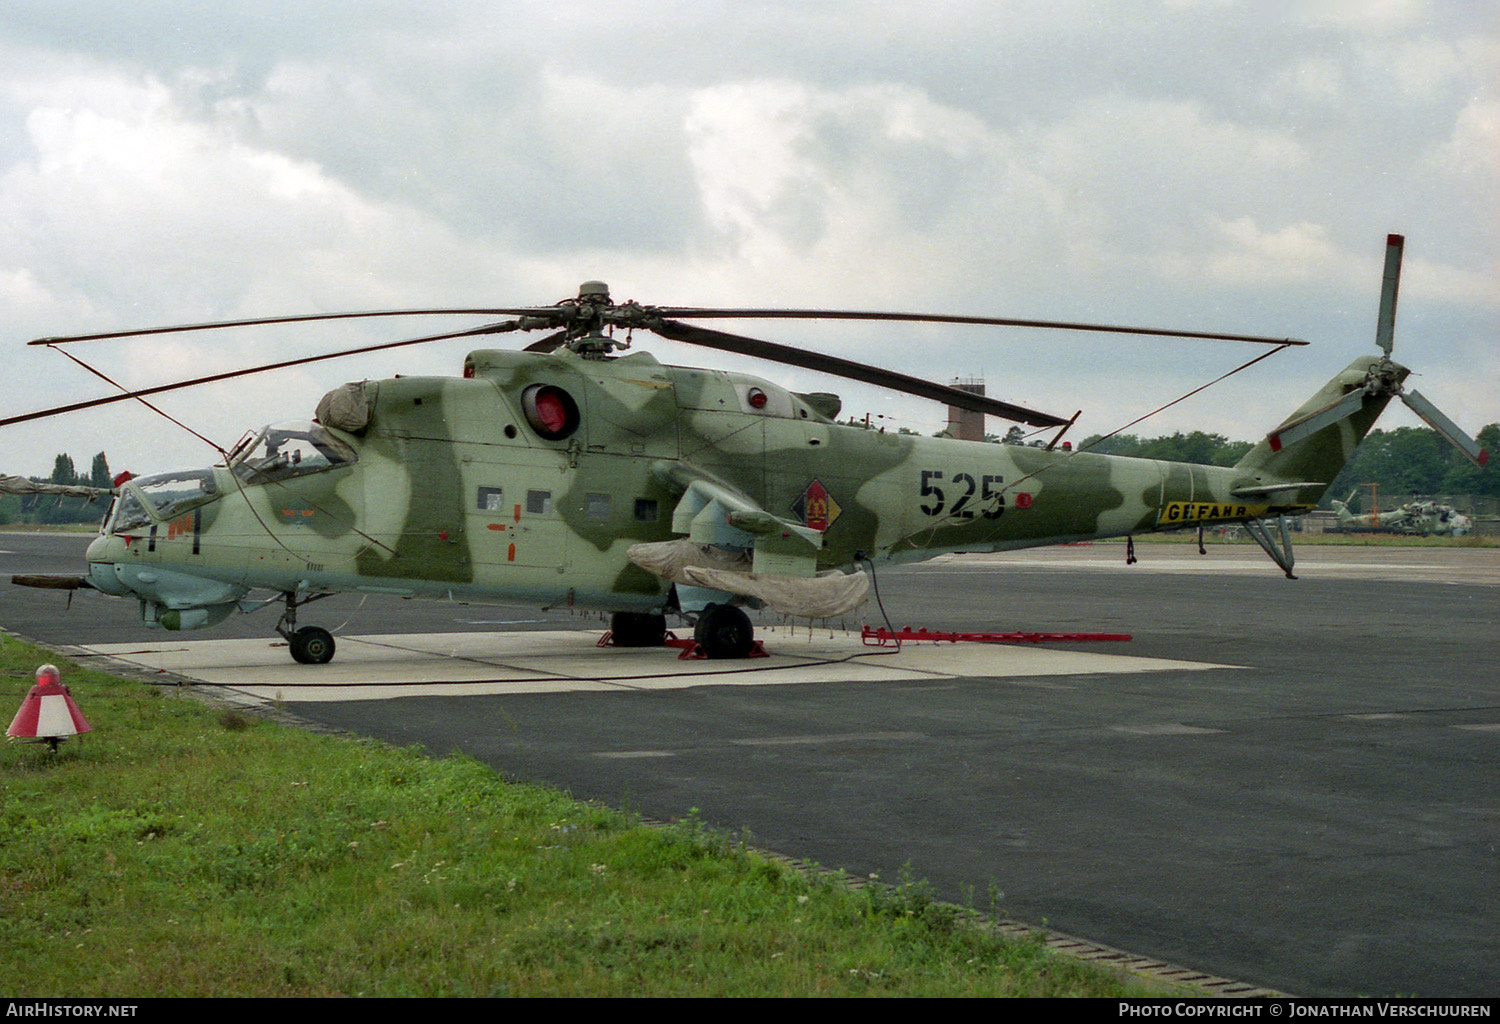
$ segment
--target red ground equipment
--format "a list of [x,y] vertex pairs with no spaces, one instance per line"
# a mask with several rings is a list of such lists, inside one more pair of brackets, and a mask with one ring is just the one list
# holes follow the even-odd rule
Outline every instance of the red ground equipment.
[[30,690],[7,732],[7,737],[25,740],[47,741],[55,751],[60,742],[69,737],[90,732],[91,728],[72,698],[69,689],[61,683],[59,670],[54,665],[44,664],[37,669],[35,686]]

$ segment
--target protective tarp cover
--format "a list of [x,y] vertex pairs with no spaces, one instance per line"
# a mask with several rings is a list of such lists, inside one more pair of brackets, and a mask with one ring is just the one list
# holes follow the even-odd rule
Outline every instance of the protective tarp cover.
[[93,499],[99,496],[111,493],[109,489],[96,488],[84,485],[67,485],[33,481],[25,477],[8,475],[0,475],[0,493],[21,494],[53,494]]
[[687,584],[691,583],[684,571],[689,566],[743,573],[748,572],[752,562],[749,550],[733,551],[716,545],[697,543],[685,537],[671,541],[636,544],[627,549],[627,557],[640,567],[671,582]]
[[370,397],[367,392],[367,382],[354,382],[345,384],[325,394],[317,405],[315,416],[318,423],[353,434],[360,434],[369,425],[370,409]]
[[867,574],[860,572],[847,575],[833,570],[812,578],[798,578],[762,575],[688,565],[682,570],[692,585],[759,599],[776,612],[801,618],[826,619],[842,615],[864,604],[868,597],[870,582]]

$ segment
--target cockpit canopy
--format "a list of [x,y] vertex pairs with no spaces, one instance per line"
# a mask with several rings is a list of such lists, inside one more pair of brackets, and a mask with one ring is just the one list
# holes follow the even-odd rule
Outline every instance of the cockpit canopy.
[[[315,422],[290,422],[271,425],[245,435],[228,456],[228,467],[245,486],[252,487],[353,464],[358,457],[349,445]],[[150,527],[155,522],[168,522],[221,496],[223,482],[214,469],[194,469],[133,479],[123,486],[104,530],[113,533]]]
[[213,470],[202,469],[166,473],[134,479],[122,488],[108,527],[110,533],[151,526],[152,520],[168,521],[219,496]]
[[228,464],[236,476],[250,485],[263,484],[353,464],[358,458],[350,447],[319,424],[311,422],[288,422],[270,425],[245,437],[229,454]]

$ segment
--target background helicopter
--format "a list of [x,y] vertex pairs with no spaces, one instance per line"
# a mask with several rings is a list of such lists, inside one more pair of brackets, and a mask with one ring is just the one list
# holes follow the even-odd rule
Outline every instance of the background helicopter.
[[523,350],[483,349],[468,353],[461,377],[407,377],[347,384],[326,394],[311,421],[275,424],[249,434],[213,467],[117,481],[115,499],[81,577],[14,577],[22,585],[93,589],[138,600],[147,626],[196,629],[280,601],[285,609],[276,627],[300,663],[331,660],[335,639],[323,628],[295,624],[299,607],[339,591],[608,610],[617,645],[660,645],[670,612],[695,622],[695,639],[709,657],[745,657],[754,643],[745,604],[818,619],[843,614],[865,601],[870,568],[959,551],[992,551],[1216,523],[1241,522],[1290,578],[1294,559],[1285,525],[1275,537],[1261,522],[1313,506],[1389,400],[1398,396],[1481,466],[1487,454],[1422,397],[1401,387],[1409,371],[1390,359],[1402,239],[1389,237],[1376,355],[1356,359],[1231,468],[894,434],[839,420],[840,400],[828,393],[795,393],[750,374],[662,365],[644,351],[625,354],[634,331],[833,374],[1040,427],[1067,429],[1072,420],[859,363],[686,323],[685,319],[850,319],[1053,328],[1252,342],[1283,348],[1305,341],[1092,324],[890,312],[655,307],[614,302],[599,281],[553,306],[305,315],[40,339],[43,345],[250,325],[398,315],[476,313],[511,317],[485,326],[219,374],[0,420],[3,425],[326,358],[445,339],[525,331],[551,332]]
[[1346,501],[1333,500],[1330,505],[1338,514],[1340,528],[1345,531],[1376,530],[1423,536],[1435,535],[1459,537],[1469,534],[1473,527],[1473,519],[1448,505],[1429,500],[1415,500],[1388,511],[1378,511],[1367,514],[1355,514],[1348,508],[1348,501],[1354,497],[1352,493]]

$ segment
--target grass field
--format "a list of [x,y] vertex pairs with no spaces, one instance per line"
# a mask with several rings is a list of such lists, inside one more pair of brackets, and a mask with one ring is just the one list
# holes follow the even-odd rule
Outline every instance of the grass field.
[[55,661],[95,731],[52,752],[39,743],[0,746],[0,988],[11,997],[334,996],[1132,996],[1185,994],[1054,954],[1039,941],[998,939],[971,910],[934,901],[920,879],[856,887],[826,873],[792,867],[694,822],[648,826],[626,812],[578,803],[557,791],[508,783],[478,762],[306,731],[189,699],[182,692],[89,671],[0,633],[0,711],[9,721],[42,661]]

